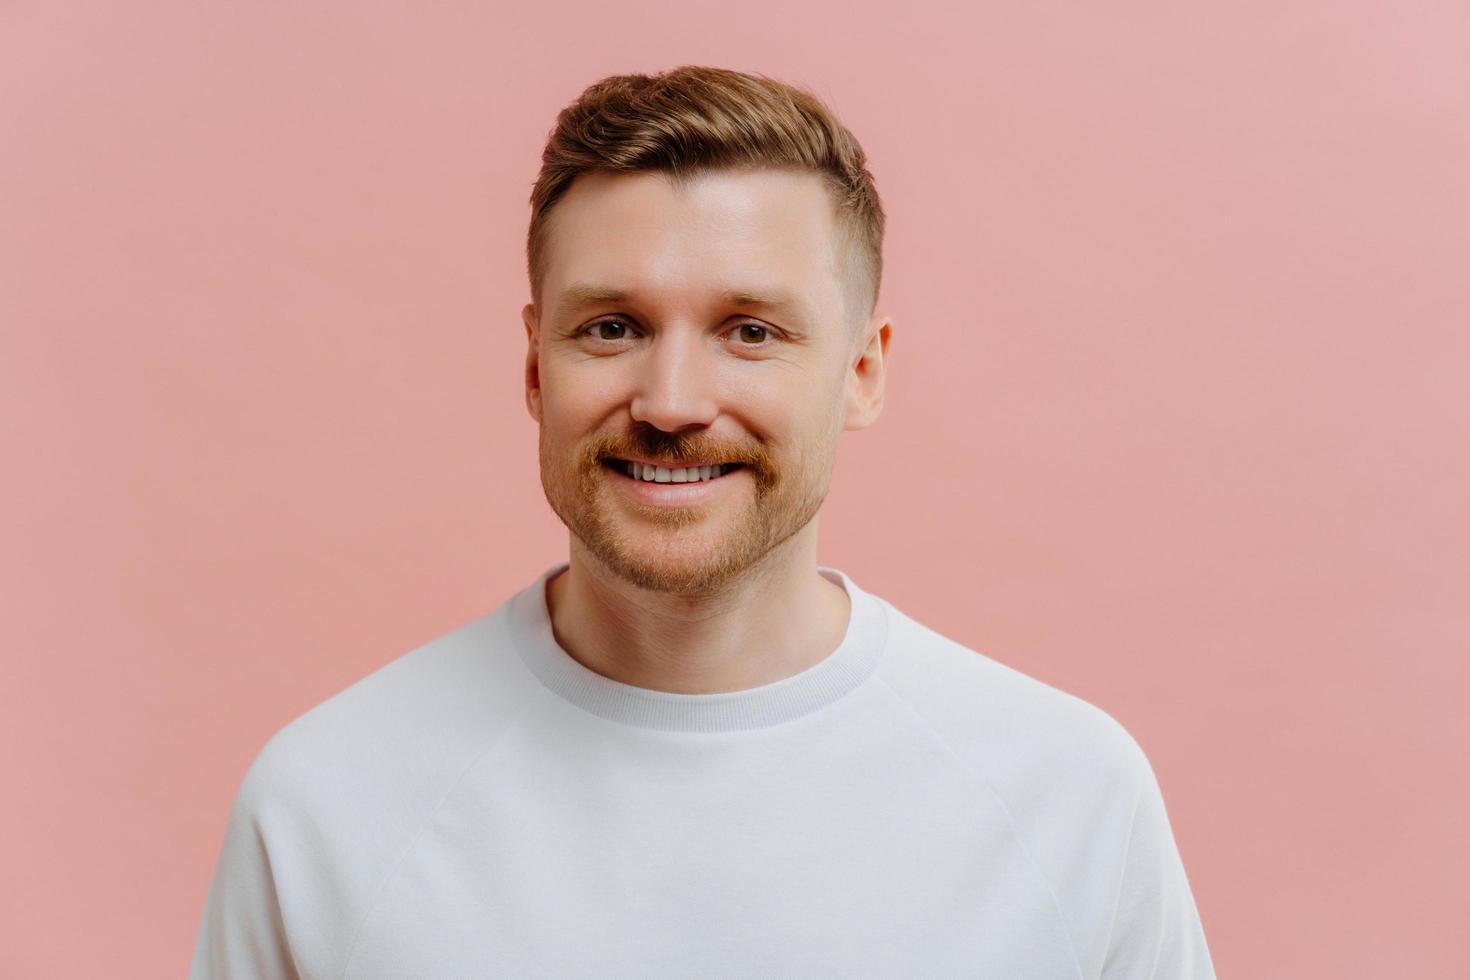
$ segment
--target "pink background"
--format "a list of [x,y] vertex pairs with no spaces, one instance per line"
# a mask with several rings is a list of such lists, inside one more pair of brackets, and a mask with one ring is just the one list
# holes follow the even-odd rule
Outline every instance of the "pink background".
[[1467,730],[1470,377],[1470,17],[1459,3],[1231,3],[1206,11],[1173,4],[736,4],[66,4],[33,0],[0,8],[0,459],[4,889],[0,902],[0,975],[63,977],[183,975],[233,792],[256,751],[281,724],[392,658],[491,608],[565,553],[565,533],[543,501],[521,386],[525,203],[554,112],[601,75],[704,62],[763,72],[814,88],[864,141],[891,219],[882,305],[896,316],[887,413],[873,430],[847,435],[824,518],[822,559],[946,634],[1105,708],[1132,730],[1155,763],[1221,977],[1448,977],[1465,963]]

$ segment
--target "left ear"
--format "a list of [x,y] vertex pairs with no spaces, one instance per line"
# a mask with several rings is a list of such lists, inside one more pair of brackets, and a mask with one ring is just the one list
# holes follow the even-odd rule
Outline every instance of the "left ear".
[[846,414],[844,429],[852,430],[865,428],[877,420],[883,407],[887,354],[893,326],[892,317],[875,313],[865,328],[860,348],[856,353],[848,378]]
[[532,302],[523,306],[522,317],[526,332],[528,345],[524,368],[525,400],[529,413],[538,424],[542,422],[542,389],[539,374],[539,345],[538,341],[539,313]]

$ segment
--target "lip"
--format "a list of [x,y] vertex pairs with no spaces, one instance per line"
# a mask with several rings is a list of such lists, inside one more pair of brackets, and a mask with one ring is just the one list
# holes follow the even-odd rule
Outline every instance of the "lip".
[[723,462],[722,460],[714,459],[702,463],[683,460],[668,461],[634,456],[624,456],[617,459],[636,462],[657,467],[661,466],[671,469],[690,466],[707,465]]
[[659,506],[683,506],[706,502],[730,490],[734,481],[744,479],[747,467],[741,467],[712,480],[703,480],[693,483],[661,483],[636,479],[616,467],[602,466],[610,481],[624,492],[643,503]]

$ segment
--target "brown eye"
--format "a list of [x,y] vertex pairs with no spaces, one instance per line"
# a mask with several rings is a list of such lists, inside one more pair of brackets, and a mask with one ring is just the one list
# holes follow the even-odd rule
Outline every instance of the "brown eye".
[[758,344],[763,342],[767,338],[769,331],[765,327],[755,323],[748,323],[740,325],[740,338],[752,344]]
[[[589,328],[599,340],[619,340],[625,337],[626,325],[617,321],[600,321]],[[615,331],[610,334],[597,334],[602,330]]]

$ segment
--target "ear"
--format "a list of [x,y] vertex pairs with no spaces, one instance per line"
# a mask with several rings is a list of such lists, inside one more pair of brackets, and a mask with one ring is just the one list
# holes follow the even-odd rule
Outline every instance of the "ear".
[[528,345],[525,364],[525,397],[528,410],[534,420],[539,424],[542,420],[542,409],[541,388],[539,376],[539,328],[535,304],[529,303],[523,307],[522,316],[527,336]]
[[844,429],[864,429],[876,421],[883,407],[887,354],[893,326],[892,318],[876,313],[866,327],[852,366],[848,380],[847,407]]

